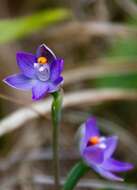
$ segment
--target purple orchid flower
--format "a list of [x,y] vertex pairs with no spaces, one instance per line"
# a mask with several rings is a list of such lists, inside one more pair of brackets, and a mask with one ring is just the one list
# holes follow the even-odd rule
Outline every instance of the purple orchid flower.
[[100,136],[98,128],[96,126],[96,119],[94,118],[89,118],[83,126],[83,132],[84,134],[81,139],[80,148],[81,155],[85,162],[91,167],[98,173],[102,176],[108,179],[112,180],[123,181],[123,179],[114,174],[114,173],[126,171],[130,170],[133,168],[132,164],[118,161],[113,158],[112,157],[117,145],[118,138],[117,136],[113,136],[109,137]]
[[19,67],[20,71],[20,73],[9,76],[3,80],[3,81],[12,87],[21,90],[32,90],[32,99],[35,100],[41,99],[42,97],[46,96],[47,93],[52,93],[58,90],[60,86],[63,82],[63,78],[61,74],[63,70],[64,63],[63,59],[58,59],[52,51],[44,44],[43,44],[38,47],[38,48],[36,52],[36,56],[30,53],[22,52],[18,52],[16,55],[17,63]]

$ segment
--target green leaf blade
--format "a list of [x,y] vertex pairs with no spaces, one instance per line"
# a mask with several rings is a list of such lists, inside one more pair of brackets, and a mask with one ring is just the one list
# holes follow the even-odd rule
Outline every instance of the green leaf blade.
[[15,19],[0,20],[0,42],[1,44],[9,42],[13,40],[21,38],[25,36],[50,25],[58,22],[68,18],[71,16],[70,11],[69,11],[66,9],[55,9],[53,10],[48,10],[33,14],[33,15]]
[[81,161],[77,163],[72,169],[68,175],[64,185],[63,190],[73,190],[76,185],[80,179],[80,178],[84,176],[85,173],[89,171],[90,168],[82,161]]

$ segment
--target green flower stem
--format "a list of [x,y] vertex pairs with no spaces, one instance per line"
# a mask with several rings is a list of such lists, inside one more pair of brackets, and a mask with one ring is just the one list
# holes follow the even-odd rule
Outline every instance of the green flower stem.
[[77,163],[72,169],[68,175],[64,184],[63,190],[73,190],[76,185],[81,177],[84,176],[85,173],[89,171],[90,168],[82,161],[81,161]]
[[53,170],[54,169],[55,185],[55,189],[58,190],[59,190],[60,186],[60,180],[59,163],[59,128],[61,117],[62,100],[62,93],[61,91],[57,91],[57,92],[52,93],[53,97],[52,110],[52,116],[53,132],[52,140],[53,146],[53,162],[54,166]]

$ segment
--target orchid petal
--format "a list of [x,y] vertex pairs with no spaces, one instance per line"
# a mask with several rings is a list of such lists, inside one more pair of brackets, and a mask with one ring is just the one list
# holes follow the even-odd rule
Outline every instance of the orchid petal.
[[62,83],[63,81],[63,77],[59,77],[56,81],[47,83],[49,84],[49,88],[48,92],[52,93],[53,92],[57,91]]
[[90,138],[95,136],[99,136],[99,132],[97,127],[96,126],[96,120],[93,116],[92,118],[89,118],[86,122],[84,126],[85,128],[85,132],[84,136],[81,140],[81,148],[84,149],[87,145],[88,142]]
[[121,162],[111,158],[109,158],[109,159],[105,161],[102,165],[103,168],[110,171],[115,172],[121,172],[133,169],[133,165],[129,163]]
[[112,173],[100,167],[96,167],[95,171],[96,169],[96,173],[97,172],[103,177],[113,181],[122,181],[124,180],[120,177],[119,177]]
[[99,148],[94,146],[95,147],[89,147],[85,148],[83,152],[83,156],[87,163],[89,163],[89,165],[94,164],[101,164],[103,162],[104,158],[104,154],[102,153],[104,153],[102,149]]
[[53,82],[57,80],[61,73],[63,71],[64,63],[63,59],[58,59],[54,60],[51,64],[51,69],[50,67],[51,73],[50,80],[53,81]]
[[84,133],[82,139],[81,137],[80,149],[81,153],[82,153],[84,149],[85,149],[90,138],[95,136],[99,136],[99,131],[97,127],[96,126],[96,119],[93,117],[89,118],[86,122],[86,124],[85,122],[83,126],[84,130]]
[[89,118],[86,122],[86,134],[85,135],[87,136],[85,137],[89,139],[90,137],[99,136],[99,131],[97,127],[95,126],[97,125],[96,120],[94,117]]
[[37,50],[36,55],[37,58],[42,57],[43,57],[43,56],[47,58],[48,62],[49,63],[53,62],[56,58],[55,54],[54,54],[50,48],[49,48],[44,44],[43,44],[39,46]]
[[17,89],[22,90],[27,90],[31,89],[33,85],[35,82],[35,80],[31,79],[30,79],[26,77],[22,74],[16,74],[12,75],[4,79],[3,81],[10,86]]
[[33,96],[32,97],[33,100],[38,100],[45,96],[46,96],[46,95],[48,91],[48,83],[43,82],[39,81],[36,81],[38,82],[34,85],[36,86],[33,86],[32,91]]
[[48,92],[51,93],[55,92],[60,88],[58,86],[51,82],[48,83],[48,89],[49,87]]
[[105,145],[106,143],[106,147],[104,155],[105,159],[107,159],[111,157],[115,150],[117,146],[118,138],[117,136],[111,136],[113,137],[108,137],[106,140]]
[[26,77],[33,78],[35,77],[34,63],[36,62],[36,57],[32,54],[24,52],[18,52],[16,55],[17,63],[21,71]]
[[54,85],[56,85],[57,86],[62,84],[64,79],[63,78],[61,75],[60,77],[59,77],[54,81]]

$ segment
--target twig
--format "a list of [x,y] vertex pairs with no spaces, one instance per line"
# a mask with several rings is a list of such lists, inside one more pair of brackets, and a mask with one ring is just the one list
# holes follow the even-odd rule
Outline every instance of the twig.
[[[130,91],[122,89],[107,89],[93,90],[89,89],[91,90],[86,90],[75,92],[69,93],[64,96],[63,108],[64,107],[75,106],[84,104],[92,105],[104,102],[118,100],[124,100],[137,101],[137,92],[134,90],[130,90]],[[0,136],[1,136],[18,128],[28,121],[35,118],[38,118],[38,114],[31,109],[29,108],[23,108],[16,111],[0,121]],[[40,101],[31,105],[33,109],[38,111],[38,113],[42,114],[46,114],[50,112],[51,104],[51,100],[50,98],[45,101]]]
[[[16,165],[17,164],[19,164],[25,162],[42,161],[48,161],[49,164],[51,160],[52,162],[53,155],[51,149],[52,148],[46,149],[42,148],[44,149],[38,149],[30,151],[28,154],[24,153],[23,151],[21,152],[16,153],[16,152],[13,153],[9,156],[0,161],[0,171],[3,172],[4,172],[10,169]],[[64,161],[68,161],[69,159],[69,162],[74,161],[78,159],[79,159],[79,154],[73,149],[67,149],[67,151],[64,149],[63,151],[59,151],[59,158],[61,162]],[[71,151],[71,156],[70,154]]]
[[[106,189],[108,188],[118,190],[136,190],[137,188],[137,186],[134,184],[120,183],[114,182],[110,182],[102,180],[96,179],[83,179],[78,183],[77,187],[81,188],[85,188],[85,189],[89,188]],[[38,185],[45,186],[45,185],[49,187],[49,186],[53,186],[54,183],[53,178],[52,176],[48,176],[41,174],[35,174],[31,177],[26,177],[25,182]],[[1,185],[1,189],[4,190],[8,188],[10,188],[21,183],[24,180],[22,180],[14,175],[15,176],[10,176],[10,178],[6,178],[2,181]],[[61,185],[63,185],[65,180],[64,178],[61,178]]]
[[70,70],[69,70],[65,73],[64,74],[65,81],[65,85],[70,84],[75,82],[79,82],[83,80],[89,79],[93,79],[98,78],[109,75],[114,76],[123,75],[131,73],[137,72],[137,65],[135,61],[131,61],[129,64],[129,60],[126,60],[122,58],[114,59],[112,61],[111,57],[110,59],[106,58],[108,59],[103,58],[105,59],[95,60],[92,62],[95,64],[91,65],[85,63],[82,65],[86,65],[87,66],[82,66],[78,68],[74,68]]
[[132,0],[115,0],[118,5],[131,16],[136,18],[137,14],[137,7],[136,3]]
[[[136,190],[137,188],[135,185],[130,185],[126,183],[120,184],[122,183],[117,183],[100,180],[94,179],[85,179],[81,180],[78,184],[77,187],[84,188],[97,188],[106,189],[108,188],[118,190]],[[53,185],[53,178],[49,176],[39,175],[35,175],[33,178],[34,183],[43,185],[50,184],[48,185]],[[63,185],[65,180],[64,179],[63,177],[61,180],[61,184]]]
[[31,103],[30,105],[25,103],[20,100],[18,100],[7,95],[0,93],[0,98],[8,101],[16,104],[19,105],[26,107],[27,107],[31,110],[33,111],[39,116],[43,118],[48,119],[48,117],[47,117],[43,114],[42,114],[36,110],[31,106]]
[[68,22],[67,24],[60,26],[55,30],[54,28],[50,30],[50,31],[46,33],[47,37],[58,41],[58,39],[61,40],[63,40],[67,38],[67,40],[71,38],[74,41],[84,41],[90,37],[95,36],[108,36],[113,37],[111,36],[122,37],[128,37],[126,36],[137,34],[137,27],[134,26],[130,27],[119,24],[115,24],[107,22],[82,22],[74,21],[72,22]]

